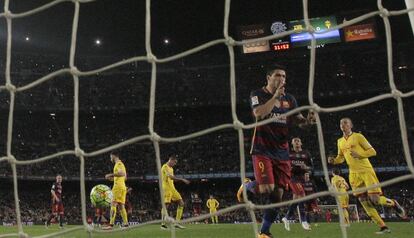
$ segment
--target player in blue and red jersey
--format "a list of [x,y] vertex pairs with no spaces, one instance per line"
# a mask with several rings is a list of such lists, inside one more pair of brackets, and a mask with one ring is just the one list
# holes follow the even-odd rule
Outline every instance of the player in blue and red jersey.
[[54,218],[57,220],[59,217],[59,227],[63,229],[63,222],[64,208],[62,198],[62,176],[58,174],[56,177],[56,182],[53,183],[51,190],[52,211],[52,213],[49,217],[45,224],[47,228],[50,224],[52,219]]
[[[322,213],[321,212],[320,209],[318,205],[318,201],[317,198],[306,201],[305,203],[306,219],[309,224],[310,222],[310,214],[313,213],[315,218],[314,221],[317,222],[318,214]],[[305,173],[304,175],[304,179],[303,186],[305,193],[305,195],[310,195],[316,192],[314,183],[311,179],[310,177],[310,173]]]
[[[311,112],[306,119],[300,112],[288,117],[281,115],[297,108],[297,102],[293,95],[286,93],[285,89],[286,81],[286,72],[284,67],[277,65],[273,65],[268,68],[266,75],[267,82],[266,86],[251,92],[250,97],[250,102],[254,118],[259,121],[274,117],[275,121],[261,126],[257,126],[253,135],[251,152],[252,156],[255,178],[258,185],[258,192],[266,197],[268,203],[281,202],[284,191],[288,189],[291,175],[291,164],[289,158],[288,128],[290,124],[296,124],[300,126],[309,125],[314,123],[314,119]],[[270,227],[277,215],[277,209],[273,208],[264,210],[264,218],[259,237],[264,238],[273,237],[270,233]]]
[[[313,164],[312,159],[310,153],[306,150],[302,149],[302,140],[298,137],[292,138],[292,149],[289,155],[292,167],[291,172],[292,175],[289,186],[291,191],[293,195],[293,199],[297,199],[305,196],[304,185],[303,187],[304,179],[304,174],[312,170]],[[311,230],[310,226],[306,219],[305,213],[304,202],[299,203],[294,203],[290,205],[288,211],[285,216],[282,220],[284,224],[286,230],[290,231],[289,220],[293,217],[294,213],[299,205],[299,215],[301,224],[304,230]]]

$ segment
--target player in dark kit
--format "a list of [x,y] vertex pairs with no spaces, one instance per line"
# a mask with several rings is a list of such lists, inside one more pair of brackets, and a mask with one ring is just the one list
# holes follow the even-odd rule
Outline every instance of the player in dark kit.
[[199,216],[201,214],[202,202],[201,198],[199,197],[197,193],[192,193],[191,195],[191,199],[192,205],[194,216]]
[[[309,200],[305,202],[305,206],[306,218],[307,222],[310,223],[310,215],[312,212],[315,216],[314,215],[315,220],[313,221],[317,222],[318,215],[316,215],[321,213],[320,208],[319,208],[317,199],[315,198],[316,199]],[[308,195],[312,194],[316,192],[314,183],[313,182],[310,178],[310,173],[305,173],[304,175],[304,179],[303,186],[305,193],[305,195]]]
[[125,208],[127,212],[128,216],[131,216],[133,211],[133,204],[131,202],[131,198],[133,189],[131,187],[127,187],[127,191],[125,204]]
[[59,227],[63,229],[63,222],[64,208],[62,198],[62,176],[58,174],[56,177],[56,182],[53,183],[51,190],[52,211],[52,213],[49,217],[47,221],[45,223],[46,229],[50,224],[52,219],[55,218],[56,220],[59,219]]
[[[300,113],[295,114],[288,117],[281,115],[297,108],[297,103],[294,96],[285,92],[286,78],[286,72],[283,66],[276,65],[271,65],[266,72],[266,78],[267,82],[266,86],[250,93],[250,101],[252,112],[256,122],[267,119],[274,118],[273,122],[260,126],[256,126],[253,135],[251,151],[255,178],[258,185],[258,192],[264,196],[267,204],[282,201],[284,190],[288,190],[291,174],[291,164],[289,158],[288,128],[292,124],[303,126],[314,124],[315,119],[312,113],[308,113],[308,118],[306,118]],[[270,226],[277,217],[278,209],[274,208],[264,210],[263,222],[259,237],[264,238],[273,237],[270,233]],[[246,184],[246,188],[250,187]]]
[[94,224],[100,226],[101,226],[103,221],[101,220],[104,218],[106,223],[108,220],[109,222],[109,218],[104,214],[106,214],[106,210],[105,208],[101,208],[97,207],[96,209],[95,207],[95,215],[93,221]]
[[[289,156],[291,163],[292,168],[291,171],[292,175],[291,180],[289,186],[291,190],[293,195],[293,199],[297,199],[305,196],[305,192],[303,184],[304,182],[304,174],[312,170],[313,164],[312,159],[309,152],[302,149],[302,142],[300,138],[296,137],[293,138],[291,143],[293,148],[290,152]],[[286,230],[290,231],[289,221],[293,216],[298,206],[299,208],[299,216],[302,227],[306,230],[311,230],[310,226],[306,219],[305,213],[304,202],[294,203],[290,205],[288,211],[285,216],[282,220],[284,224]]]

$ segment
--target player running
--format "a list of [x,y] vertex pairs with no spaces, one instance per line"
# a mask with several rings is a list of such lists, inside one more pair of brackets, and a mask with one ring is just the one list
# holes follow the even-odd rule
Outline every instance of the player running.
[[[297,199],[305,196],[305,193],[303,185],[304,181],[304,174],[312,170],[313,164],[312,159],[309,152],[302,149],[302,140],[298,137],[294,137],[291,142],[293,148],[290,152],[289,157],[291,162],[292,170],[291,168],[292,177],[289,184],[290,189],[293,195],[293,199]],[[289,221],[293,216],[298,206],[299,208],[299,218],[303,229],[310,231],[312,229],[306,219],[305,211],[304,202],[299,203],[294,203],[289,206],[288,211],[282,219],[282,221],[286,230],[290,231],[290,225]]]
[[[335,168],[331,171],[333,176],[331,179],[331,183],[337,192],[345,192],[349,190],[349,186],[345,179],[341,176],[340,177],[341,172],[339,168]],[[348,227],[350,225],[349,214],[348,210],[349,202],[349,196],[347,193],[346,195],[342,195],[338,196],[338,198],[340,205],[343,210],[344,217],[345,223]]]
[[[343,137],[339,138],[337,142],[338,152],[337,157],[329,156],[327,161],[332,164],[339,164],[345,161],[349,168],[349,179],[352,190],[354,190],[378,184],[379,181],[373,168],[368,158],[371,157],[376,156],[376,151],[363,135],[352,131],[353,124],[350,118],[342,118],[340,121],[340,128],[343,133]],[[376,232],[378,234],[390,233],[390,230],[380,216],[375,208],[375,205],[380,205],[388,207],[393,207],[401,218],[405,219],[406,215],[405,211],[401,205],[396,200],[387,198],[382,195],[381,187],[378,187],[369,189],[365,192],[354,192],[354,195],[358,198],[367,214],[376,224],[380,226],[380,231]]]
[[[267,85],[250,93],[250,103],[253,115],[257,122],[266,119],[273,118],[274,122],[256,127],[253,134],[251,154],[252,154],[254,173],[258,189],[258,193],[262,194],[267,205],[269,204],[282,201],[284,190],[287,190],[291,174],[291,166],[289,158],[289,145],[288,140],[289,136],[288,129],[291,124],[296,124],[301,127],[313,124],[314,122],[313,114],[309,113],[307,119],[300,113],[288,117],[281,115],[297,108],[297,102],[294,96],[285,92],[286,80],[286,73],[285,68],[279,65],[271,65],[266,72]],[[270,229],[278,214],[278,208],[271,208],[264,211],[263,221],[259,237],[264,238],[272,237]]]

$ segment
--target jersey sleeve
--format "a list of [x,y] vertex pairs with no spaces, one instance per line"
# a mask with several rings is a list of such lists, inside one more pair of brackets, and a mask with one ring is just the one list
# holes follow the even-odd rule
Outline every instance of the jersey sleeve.
[[331,179],[331,183],[336,190],[337,188],[335,177],[332,177]]
[[307,163],[306,161],[308,168],[309,166],[311,170],[312,170],[314,166],[313,159],[310,153],[309,152],[308,150],[307,153],[308,158]]
[[358,141],[361,146],[364,150],[369,150],[367,149],[374,148],[372,146],[365,137],[361,134],[359,134],[358,139]]
[[342,149],[341,151],[340,143],[340,139],[338,139],[337,144],[337,156],[334,161],[334,164],[339,164],[344,162],[345,160],[345,158]]
[[250,105],[252,109],[253,109],[265,103],[261,98],[259,94],[259,91],[257,90],[250,92]]
[[162,177],[165,178],[166,178],[168,173],[167,173],[165,164],[163,167],[162,165],[161,171]]
[[289,94],[289,98],[291,106],[290,104],[290,106],[292,110],[298,107],[298,105],[297,101],[293,95]]
[[120,170],[125,173],[126,176],[126,168],[124,164],[122,164],[118,170],[119,171]]

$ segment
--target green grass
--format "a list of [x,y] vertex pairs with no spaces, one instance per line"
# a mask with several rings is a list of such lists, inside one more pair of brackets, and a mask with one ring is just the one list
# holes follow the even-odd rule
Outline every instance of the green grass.
[[[183,230],[176,230],[176,238],[254,238],[252,224],[221,224],[217,225],[197,224],[193,225],[187,225],[187,229]],[[271,231],[275,238],[283,237],[296,238],[341,238],[341,233],[338,223],[320,223],[318,226],[312,225],[313,230],[309,232],[304,231],[299,224],[292,224],[290,233],[284,230],[283,225],[279,224],[273,225]],[[171,237],[171,231],[161,231],[159,225],[150,225],[126,231],[118,232],[112,234],[104,233],[93,233],[91,237],[118,237],[127,238],[131,237],[160,238],[166,238]],[[348,238],[357,238],[362,237],[366,238],[375,237],[379,237],[374,232],[378,230],[377,226],[372,223],[359,223],[357,224],[352,224],[348,231]],[[387,223],[392,232],[381,237],[398,238],[411,238],[413,233],[413,223]],[[62,231],[55,225],[46,230],[43,226],[24,227],[24,231],[31,236],[35,236],[44,235],[50,233]],[[89,237],[84,230],[81,230],[57,236],[61,238]],[[0,227],[0,236],[9,233],[17,233],[17,227]],[[66,231],[77,226],[66,226]]]

